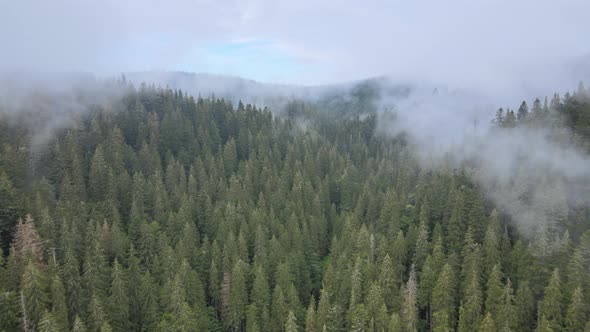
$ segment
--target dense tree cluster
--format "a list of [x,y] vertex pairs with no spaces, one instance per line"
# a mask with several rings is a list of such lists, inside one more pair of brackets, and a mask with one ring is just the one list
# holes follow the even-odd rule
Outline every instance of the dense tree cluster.
[[[92,106],[70,126],[59,130],[41,149],[31,144],[36,134],[21,113],[21,119],[0,122],[0,227],[4,255],[0,255],[0,330],[17,331],[383,331],[589,331],[590,287],[590,231],[585,228],[543,256],[510,226],[509,217],[496,210],[461,168],[422,169],[403,137],[383,137],[376,132],[376,116],[329,117],[306,104],[292,104],[285,117],[276,117],[268,110],[212,98],[192,98],[182,92],[142,85],[137,89],[119,81],[123,96]],[[514,111],[498,112],[497,123],[507,128],[534,116],[550,116],[552,110],[567,113],[568,125],[587,138],[589,103],[571,96],[544,107],[536,102],[530,112],[525,102],[515,116]],[[569,217],[588,227],[588,208],[570,213]]]
[[[496,126],[506,128],[513,128],[519,126],[525,126],[534,128],[553,129],[555,136],[558,136],[558,140],[563,140],[565,139],[572,140],[583,147],[590,152],[590,90],[586,89],[581,81],[577,90],[573,93],[566,93],[562,98],[559,93],[555,93],[550,101],[546,96],[542,102],[538,97],[534,100],[530,109],[526,101],[523,101],[516,112],[509,108],[499,108],[496,113],[494,120],[492,121]],[[569,129],[569,133],[564,133],[564,129]],[[573,138],[568,134],[575,133]]]

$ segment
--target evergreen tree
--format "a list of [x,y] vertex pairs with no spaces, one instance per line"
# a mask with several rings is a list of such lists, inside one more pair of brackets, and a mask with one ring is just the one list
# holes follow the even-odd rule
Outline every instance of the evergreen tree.
[[38,324],[47,308],[47,304],[48,300],[47,295],[47,286],[43,275],[35,263],[30,259],[24,271],[22,283],[21,301],[24,301],[21,305],[21,311],[23,326],[26,331],[29,328],[35,330],[38,326]]
[[57,329],[65,330],[69,327],[68,320],[68,308],[67,306],[65,289],[61,279],[57,273],[52,277],[50,287],[51,307],[51,311],[50,313]]
[[64,331],[59,326],[52,314],[47,311],[45,311],[39,323],[39,328],[37,329],[41,332],[53,332]]
[[285,332],[296,332],[298,331],[297,320],[293,311],[289,311],[289,312],[286,323],[285,324]]
[[111,277],[112,281],[109,294],[110,320],[112,323],[112,327],[114,331],[127,331],[129,327],[129,299],[127,295],[127,285],[123,269],[119,264],[117,260],[115,260]]
[[554,329],[562,324],[562,303],[563,299],[559,271],[556,267],[551,275],[547,286],[544,291],[544,296],[539,306],[539,315],[548,321],[548,324]]
[[432,321],[433,331],[447,331],[454,328],[454,278],[451,265],[447,262],[442,270],[432,294]]
[[530,288],[528,281],[521,281],[517,290],[515,298],[515,313],[516,319],[516,330],[523,331],[531,331],[532,322],[534,311],[534,297]]
[[350,331],[355,331],[359,332],[364,331],[368,331],[368,325],[369,319],[367,311],[362,303],[355,307],[353,313],[352,311],[351,320]]
[[488,278],[486,286],[486,295],[485,308],[487,313],[491,315],[495,322],[500,318],[500,314],[502,302],[503,286],[501,280],[501,273],[500,268],[497,263],[492,269]]
[[505,331],[510,331],[516,329],[516,323],[517,319],[515,311],[514,302],[514,298],[511,280],[508,278],[506,284],[502,293],[501,302],[501,307],[498,314],[498,329]]
[[472,273],[469,280],[462,302],[459,312],[459,323],[458,327],[459,331],[463,331],[467,332],[476,330],[479,325],[482,318],[482,312],[483,296],[479,282],[479,279]]
[[492,316],[489,312],[488,312],[483,320],[480,325],[478,331],[485,332],[493,332],[497,331],[496,329],[496,325]]
[[316,318],[315,307],[316,303],[315,302],[315,298],[312,296],[307,310],[305,324],[305,332],[313,332],[317,330],[316,325]]
[[417,327],[418,314],[417,305],[417,297],[418,293],[416,275],[415,276],[414,266],[412,266],[409,278],[406,284],[403,289],[403,302],[401,316],[403,321],[404,331],[416,331]]
[[80,315],[82,312],[82,307],[81,300],[82,302],[80,273],[80,265],[72,249],[68,247],[65,251],[64,264],[62,270],[63,280],[68,280],[65,284],[67,304],[68,306],[68,315],[70,322],[73,322],[75,317]]
[[418,237],[416,241],[416,246],[414,252],[414,258],[413,260],[414,264],[419,271],[422,267],[430,250],[430,244],[428,238],[429,237],[427,221],[425,220],[421,220],[418,232]]
[[[271,309],[271,330],[281,330],[284,326],[284,319],[288,314],[288,308],[283,291],[279,285],[277,285],[273,292],[272,304]],[[329,319],[327,318],[328,312],[324,309],[322,311],[321,322],[325,322]],[[322,304],[321,301],[320,299],[320,304]],[[319,315],[319,308],[318,313]]]
[[251,293],[250,298],[250,302],[253,306],[256,322],[260,329],[264,330],[268,330],[268,321],[270,317],[269,308],[270,301],[269,286],[264,271],[260,265],[255,271],[254,279]]
[[485,235],[483,245],[483,251],[485,258],[484,266],[485,268],[485,274],[488,275],[494,266],[500,262],[500,244],[499,240],[498,233],[497,217],[495,212],[494,212],[488,225]]
[[74,320],[73,329],[72,327],[72,332],[87,332],[86,327],[84,323],[80,318],[79,316],[76,316]]
[[582,331],[587,320],[587,308],[584,302],[582,289],[579,287],[574,290],[571,301],[568,307],[565,322],[565,326],[567,331]]
[[528,106],[526,102],[527,101],[523,101],[520,106],[517,113],[517,118],[519,121],[523,121],[527,118],[528,114]]

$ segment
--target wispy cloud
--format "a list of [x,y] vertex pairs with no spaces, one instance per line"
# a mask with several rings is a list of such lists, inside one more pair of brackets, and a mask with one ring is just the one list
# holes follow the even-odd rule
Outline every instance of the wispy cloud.
[[[562,88],[584,77],[567,72],[567,62],[590,55],[590,45],[585,42],[590,26],[587,14],[590,10],[590,2],[583,0],[565,0],[557,4],[552,0],[508,0],[390,1],[372,0],[361,2],[349,0],[334,1],[202,0],[144,1],[140,0],[88,2],[61,0],[47,2],[22,0],[0,2],[0,44],[4,46],[0,56],[0,67],[114,72],[155,69],[212,71],[249,76],[264,80],[276,80],[310,84],[335,82],[388,74],[396,78],[439,81],[461,86],[509,91],[524,86]],[[210,49],[215,46],[226,45],[226,50]],[[553,80],[538,80],[541,75]]]

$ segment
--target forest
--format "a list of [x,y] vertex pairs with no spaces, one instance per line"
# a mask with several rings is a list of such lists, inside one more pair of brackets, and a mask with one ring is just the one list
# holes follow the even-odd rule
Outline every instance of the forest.
[[[372,89],[364,86],[356,98],[326,105],[319,102],[293,102],[282,112],[211,97],[192,96],[183,91],[143,84],[135,86],[123,79],[107,83],[109,90],[119,92],[97,100],[77,99],[86,111],[72,114],[67,124],[43,132],[38,124],[51,122],[51,116],[34,105],[53,102],[44,95],[20,112],[0,107],[0,331],[103,331],[280,331],[291,332],[372,331],[410,332],[475,331],[590,331],[590,206],[568,204],[552,226],[531,238],[516,228],[511,215],[495,204],[468,171],[469,164],[424,168],[405,135],[387,135],[378,129],[383,115],[367,103]],[[522,103],[516,110],[502,108],[488,116],[496,136],[530,127],[563,133],[585,153],[590,152],[590,91],[582,86],[572,93]]]

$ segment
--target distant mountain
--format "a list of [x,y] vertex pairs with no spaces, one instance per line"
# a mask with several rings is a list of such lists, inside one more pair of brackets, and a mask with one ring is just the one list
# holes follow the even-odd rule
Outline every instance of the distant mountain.
[[398,100],[408,97],[413,89],[409,84],[394,83],[392,79],[385,77],[378,77],[362,80],[329,85],[310,86],[281,84],[262,83],[254,80],[238,77],[199,73],[193,73],[173,71],[144,71],[125,73],[126,78],[137,86],[142,83],[151,84],[182,90],[194,96],[208,97],[213,95],[236,103],[241,100],[242,102],[271,107],[276,110],[282,108],[290,102],[297,101],[317,102],[322,105],[322,109],[335,109],[341,112],[346,112],[353,108],[356,112],[367,111],[367,105],[372,105],[380,98],[385,97],[390,100]]
[[239,77],[199,73],[193,73],[174,71],[145,71],[124,73],[127,79],[137,85],[143,82],[148,84],[152,83],[164,87],[183,90],[194,96],[208,97],[213,95],[218,98],[230,99],[233,103],[241,100],[245,103],[249,103],[268,106],[283,101],[296,99],[315,100],[326,93],[345,89],[350,84],[343,84],[327,86],[309,86],[263,83]]

